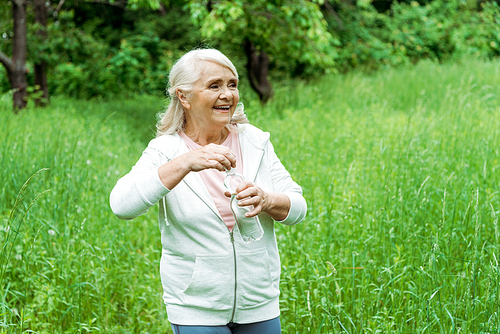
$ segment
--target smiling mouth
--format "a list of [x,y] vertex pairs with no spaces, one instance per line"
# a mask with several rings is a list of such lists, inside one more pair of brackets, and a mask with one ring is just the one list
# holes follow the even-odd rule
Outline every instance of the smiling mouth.
[[215,109],[219,111],[229,111],[231,106],[230,105],[226,105],[224,106],[214,106],[213,110],[214,109]]

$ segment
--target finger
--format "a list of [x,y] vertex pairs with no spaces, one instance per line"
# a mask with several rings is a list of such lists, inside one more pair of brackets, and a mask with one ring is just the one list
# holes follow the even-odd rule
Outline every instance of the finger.
[[245,217],[250,218],[256,216],[261,212],[261,208],[259,207],[254,207],[254,209],[246,213],[245,212]]
[[[244,180],[246,181],[241,182],[236,189],[236,193],[238,194],[241,192],[254,186],[255,185],[251,182]],[[243,198],[252,195],[251,193],[250,193],[245,196],[241,196],[241,198]]]
[[219,153],[220,154],[226,159],[224,160],[228,163],[223,165],[229,168],[226,169],[229,170],[236,167],[236,158],[234,154],[230,151],[227,152]]
[[231,157],[231,159],[235,159],[235,154],[228,148],[224,146],[211,144],[205,147],[208,151],[209,151],[220,154],[225,155],[229,158]]
[[245,206],[256,206],[260,205],[260,197],[258,196],[253,196],[251,197],[246,197],[240,200],[238,200],[238,204],[240,207]]
[[230,192],[231,191],[226,191],[228,190],[224,191],[224,195],[227,197],[231,197],[232,196]]
[[223,169],[217,168],[222,171],[230,170],[232,165],[231,164],[231,163],[227,158],[225,155],[217,154],[214,155],[214,160],[218,162],[222,168]]
[[198,169],[200,170],[211,169],[215,169],[221,171],[225,171],[225,166],[215,157],[214,157],[206,159],[202,164],[201,162],[202,167]]
[[232,169],[233,168],[236,168],[236,157],[230,150],[226,156],[228,160],[231,164]]
[[252,197],[260,196],[259,190],[254,187],[248,187],[238,192],[237,190],[236,198],[239,200]]
[[229,149],[225,147],[221,146],[214,148],[214,153],[220,154],[224,156],[229,162],[229,166],[232,168],[235,168],[236,166],[236,157],[234,153]]

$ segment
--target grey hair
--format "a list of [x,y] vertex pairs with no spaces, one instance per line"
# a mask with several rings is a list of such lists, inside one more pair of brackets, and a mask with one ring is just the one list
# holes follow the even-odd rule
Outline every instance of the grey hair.
[[[158,113],[157,133],[157,137],[164,135],[170,135],[182,130],[184,130],[186,120],[181,102],[176,95],[176,90],[181,90],[185,95],[189,96],[193,89],[194,84],[200,77],[204,61],[212,61],[231,70],[234,75],[238,78],[238,74],[236,68],[228,58],[218,50],[212,49],[199,49],[188,52],[175,62],[171,70],[169,76],[169,83],[167,87],[167,96],[170,100],[164,112]],[[244,106],[239,102],[230,121],[226,127],[230,132],[239,132],[243,129],[237,125],[239,124],[249,123],[244,111]]]

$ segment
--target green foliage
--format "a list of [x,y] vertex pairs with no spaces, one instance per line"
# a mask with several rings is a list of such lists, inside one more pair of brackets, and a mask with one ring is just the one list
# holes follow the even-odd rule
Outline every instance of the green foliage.
[[500,23],[500,6],[495,2],[483,2],[478,9],[459,0],[448,1],[435,0],[422,5],[415,1],[408,3],[394,3],[389,13],[379,13],[370,4],[356,7],[341,2],[337,3],[338,17],[337,21],[332,15],[328,17],[330,26],[338,35],[341,42],[337,62],[345,69],[362,65],[374,68],[384,65],[398,65],[417,62],[422,59],[431,59],[439,61],[473,55],[477,57],[490,58],[499,55]]
[[[296,1],[283,0],[270,2],[262,0],[256,1],[220,1],[213,4],[210,11],[205,0],[191,0],[189,6],[192,21],[199,27],[203,35],[216,41],[225,41],[229,39],[234,49],[235,45],[239,47],[245,39],[251,40],[258,48],[265,51],[270,56],[274,66],[282,70],[295,71],[300,67],[307,67],[309,71],[334,71],[336,52],[332,45],[339,44],[328,31],[327,24],[319,7],[320,1],[310,1],[306,0]],[[244,57],[243,53],[240,57]]]
[[0,92],[8,92],[11,88],[10,83],[8,79],[7,72],[4,67],[0,67]]
[[[242,45],[244,39],[251,39],[258,49],[265,50],[270,57],[270,76],[275,82],[294,77],[310,78],[326,72],[348,71],[359,66],[375,69],[384,66],[399,66],[427,59],[438,61],[452,60],[470,56],[489,59],[500,56],[500,7],[497,1],[428,0],[412,1],[382,1],[355,1],[331,0],[327,3],[318,0],[238,1],[171,0],[161,3],[156,0],[136,0],[125,3],[115,1],[111,5],[67,0],[59,12],[55,13],[55,2],[49,6],[48,40],[44,41],[35,33],[39,26],[34,25],[33,9],[28,5],[28,84],[34,85],[33,63],[44,59],[48,64],[49,87],[51,95],[63,95],[77,98],[112,97],[117,95],[152,94],[163,95],[169,69],[178,56],[195,47],[208,46],[219,48],[232,59],[244,78],[245,56]],[[0,50],[9,55],[12,47],[11,3],[0,0]],[[0,91],[5,92],[11,89],[3,67],[0,71]],[[161,13],[153,8],[163,9]]]
[[471,55],[490,58],[500,56],[500,6],[495,2],[481,3],[481,10],[477,15],[471,16],[469,24],[457,26],[452,36],[452,39],[455,45],[458,54],[463,55]]
[[127,2],[127,7],[136,10],[140,8],[145,8],[149,9],[158,10],[160,7],[161,0],[132,0]]
[[[189,23],[189,17],[184,14],[180,7],[166,8],[167,12],[163,17],[150,9],[138,9],[134,11],[113,10],[99,10],[96,6],[83,3],[81,6],[69,3],[59,12],[54,20],[50,19],[47,29],[49,39],[45,41],[36,35],[37,25],[28,25],[28,67],[30,71],[28,81],[32,85],[34,81],[32,65],[34,61],[43,60],[48,63],[48,81],[51,95],[62,95],[77,98],[102,97],[111,97],[119,94],[132,96],[138,93],[164,95],[169,69],[180,55],[198,42],[198,36]],[[0,71],[0,89],[7,91],[11,88],[3,68]],[[11,37],[0,40],[0,48],[8,50],[11,46]],[[110,23],[123,25],[120,27],[110,26]],[[8,33],[10,26],[4,27]],[[50,17],[55,13],[50,11]]]
[[[12,43],[13,31],[12,8],[12,4],[7,1],[0,1],[0,51],[9,56],[13,55],[12,54]],[[7,72],[4,66],[0,62],[0,92],[6,92],[11,90],[10,83],[8,79]]]
[[49,72],[49,81],[58,85],[51,85],[53,94],[70,96],[81,98],[92,96],[112,96],[117,94],[140,93],[163,95],[168,77],[168,70],[181,53],[183,44],[175,41],[171,43],[159,36],[168,28],[162,21],[170,18],[148,17],[135,23],[137,31],[132,31],[122,34],[117,47],[110,47],[110,41],[89,34],[85,31],[99,29],[99,23],[92,27],[96,22],[90,22],[91,27],[85,26],[77,29],[72,20],[64,21],[65,17],[72,17],[72,12],[62,12],[58,24],[54,24],[49,27],[49,32],[52,38],[47,44],[46,54],[52,55],[57,59],[52,59],[53,71]]

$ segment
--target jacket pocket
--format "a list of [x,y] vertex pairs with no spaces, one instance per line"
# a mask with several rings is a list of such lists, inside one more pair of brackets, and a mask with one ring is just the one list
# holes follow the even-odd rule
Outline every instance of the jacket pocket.
[[258,251],[250,253],[240,254],[238,261],[238,272],[237,276],[239,304],[240,308],[253,308],[271,301],[275,298],[279,296],[279,278],[277,282],[273,282],[271,275],[271,270],[269,262],[269,255],[266,249],[262,249]]
[[179,255],[163,252],[160,264],[160,271],[162,284],[164,292],[163,296],[165,304],[183,304],[181,293],[187,288],[193,273],[194,267],[194,261],[191,259],[183,257]]
[[227,310],[232,308],[232,299],[234,295],[234,262],[232,256],[203,256],[201,257],[196,257],[193,273],[188,286],[183,293],[183,298],[186,304],[202,308],[213,310]]

